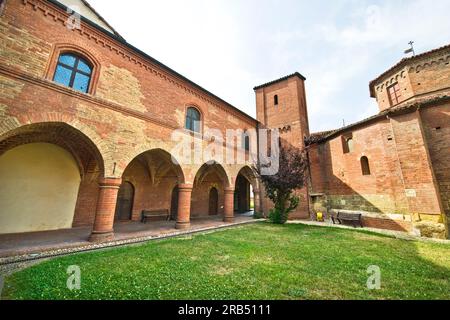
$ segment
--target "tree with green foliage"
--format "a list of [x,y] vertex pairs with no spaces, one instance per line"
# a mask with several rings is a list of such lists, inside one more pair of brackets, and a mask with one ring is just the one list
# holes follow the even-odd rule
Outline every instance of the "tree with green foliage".
[[260,167],[255,169],[259,174],[265,189],[267,197],[274,203],[274,207],[269,214],[269,219],[276,224],[285,224],[288,220],[290,213],[297,209],[300,202],[299,197],[295,195],[295,190],[301,189],[306,185],[308,168],[308,161],[306,152],[294,147],[286,142],[280,142],[278,161],[279,159],[279,169],[277,173],[272,175],[263,175]]

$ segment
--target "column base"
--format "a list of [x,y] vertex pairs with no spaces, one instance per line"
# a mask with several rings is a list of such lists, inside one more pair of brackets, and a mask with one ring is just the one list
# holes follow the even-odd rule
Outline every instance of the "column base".
[[234,217],[224,217],[224,220],[223,221],[227,223],[233,223],[234,221]]
[[97,232],[93,231],[89,239],[89,242],[98,243],[109,242],[114,240],[114,231],[104,232]]
[[190,222],[177,222],[175,228],[178,230],[185,230],[190,229],[191,225]]

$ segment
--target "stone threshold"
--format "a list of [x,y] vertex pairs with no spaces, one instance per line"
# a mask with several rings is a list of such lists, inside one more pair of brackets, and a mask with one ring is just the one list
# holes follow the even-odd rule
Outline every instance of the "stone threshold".
[[436,239],[430,238],[420,237],[411,233],[399,231],[371,228],[363,227],[365,228],[355,228],[351,226],[342,225],[336,224],[332,224],[332,222],[322,222],[303,220],[292,220],[287,223],[292,224],[300,224],[309,226],[313,226],[327,228],[334,228],[350,230],[357,231],[368,231],[372,233],[388,236],[390,236],[397,239],[411,241],[418,241],[435,243],[446,244],[450,244],[450,240]]
[[244,221],[194,229],[174,231],[174,232],[157,235],[133,238],[102,243],[93,243],[86,245],[74,247],[59,248],[54,250],[49,250],[36,253],[25,254],[0,258],[0,274],[8,274],[43,260],[80,253],[90,252],[107,249],[122,247],[130,245],[141,244],[148,242],[173,238],[177,237],[218,231],[228,229],[239,226],[254,224],[259,222],[266,221],[266,219],[253,219],[255,220]]

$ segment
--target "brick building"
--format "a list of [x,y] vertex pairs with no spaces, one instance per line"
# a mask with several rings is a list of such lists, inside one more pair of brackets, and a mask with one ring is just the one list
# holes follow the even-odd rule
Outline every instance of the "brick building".
[[[303,198],[294,218],[307,218],[316,210],[341,209],[364,212],[366,225],[406,230],[420,229],[426,235],[442,237],[445,213],[450,214],[450,178],[449,161],[450,113],[448,100],[450,47],[445,47],[401,62],[371,83],[371,93],[379,102],[380,114],[352,126],[326,133],[309,134],[304,77],[297,73],[255,88],[257,115],[255,119],[129,44],[85,0],[0,0],[0,7],[0,209],[0,234],[21,233],[92,226],[91,241],[104,241],[113,238],[115,222],[140,219],[142,210],[167,210],[177,228],[189,228],[191,218],[218,215],[229,223],[237,213],[250,211],[250,199],[254,198],[255,210],[267,212],[270,205],[252,168],[256,160],[250,151],[263,148],[253,136],[250,144],[245,137],[261,128],[279,129],[282,138],[299,148],[309,148],[311,185],[297,193]],[[199,156],[176,152],[181,141],[196,149],[207,150]],[[78,25],[77,15],[66,7],[76,5],[83,18]],[[235,135],[224,141],[217,137],[227,137],[230,129]],[[225,161],[222,154],[230,155],[234,161]],[[213,141],[216,149],[208,149]]]
[[310,190],[314,210],[323,210],[328,212],[338,210],[363,212],[365,225],[370,226],[398,230],[420,232],[423,236],[444,237],[450,210],[450,45],[403,60],[370,83],[370,96],[376,99],[381,113],[357,123],[334,131],[313,134],[307,140],[309,148],[312,182]]

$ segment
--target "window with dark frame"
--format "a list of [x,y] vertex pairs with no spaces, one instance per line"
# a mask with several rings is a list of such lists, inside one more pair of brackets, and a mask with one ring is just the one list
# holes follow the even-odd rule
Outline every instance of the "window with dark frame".
[[199,111],[195,108],[190,106],[187,110],[185,128],[193,132],[200,133],[201,131],[201,115]]
[[65,53],[60,55],[56,68],[53,80],[57,83],[84,93],[88,93],[91,80],[92,72],[92,66],[84,59],[74,54],[70,53]]
[[364,155],[361,159],[361,165],[362,173],[364,176],[368,176],[371,175],[370,167],[368,158],[365,156]]
[[278,106],[279,102],[279,100],[278,95],[275,95],[274,98],[274,105],[277,106]]
[[400,87],[398,83],[395,83],[387,88],[388,93],[391,106],[397,105],[401,100],[401,91]]
[[247,152],[251,151],[250,150],[250,138],[246,131],[243,135],[242,140],[243,145],[243,149]]

